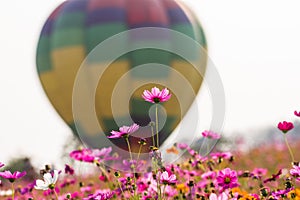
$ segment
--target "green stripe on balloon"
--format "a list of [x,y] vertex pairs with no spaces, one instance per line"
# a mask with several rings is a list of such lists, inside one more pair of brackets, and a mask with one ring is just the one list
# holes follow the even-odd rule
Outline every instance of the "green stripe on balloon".
[[105,40],[114,35],[124,31],[127,30],[127,26],[123,23],[121,22],[117,22],[115,23],[110,23],[98,25],[94,25],[90,27],[87,28],[86,33],[87,47],[88,51],[92,50],[94,48],[101,42]]
[[71,28],[69,29],[56,29],[52,35],[52,43],[51,48],[54,49],[62,48],[67,46],[71,46],[82,45],[84,42],[84,30],[77,28]]
[[36,61],[39,67],[38,70],[39,75],[41,73],[42,73],[53,70],[52,69],[52,64],[51,60],[49,56],[50,55],[49,44],[49,37],[47,36],[42,36],[39,40],[38,51],[37,49],[38,53],[36,60]]
[[60,16],[57,20],[55,24],[55,28],[58,29],[63,29],[61,30],[73,28],[83,27],[85,23],[86,17],[85,13],[79,12],[70,12]]

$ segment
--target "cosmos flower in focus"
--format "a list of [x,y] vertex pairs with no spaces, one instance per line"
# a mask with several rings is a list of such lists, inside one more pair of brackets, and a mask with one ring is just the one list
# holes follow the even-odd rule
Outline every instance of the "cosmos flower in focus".
[[144,90],[143,94],[142,96],[145,101],[152,103],[157,103],[164,102],[168,101],[171,97],[171,94],[169,94],[169,90],[166,88],[165,88],[161,91],[156,87],[154,87],[151,89],[151,93],[149,90]]
[[117,138],[126,137],[132,133],[136,132],[139,128],[139,125],[138,125],[134,123],[133,125],[129,126],[123,126],[119,128],[119,131],[111,131],[111,134],[113,135],[107,137],[110,138]]
[[294,127],[293,123],[292,122],[288,122],[284,121],[283,122],[279,122],[277,128],[278,126],[279,131],[280,130],[285,134],[289,131],[293,129]]

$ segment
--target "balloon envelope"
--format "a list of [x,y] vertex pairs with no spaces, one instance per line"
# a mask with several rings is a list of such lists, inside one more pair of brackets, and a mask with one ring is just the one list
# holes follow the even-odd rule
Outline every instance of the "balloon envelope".
[[[144,101],[141,97],[142,91],[157,86],[161,89],[177,82],[175,74],[180,73],[189,83],[195,94],[199,91],[203,78],[190,62],[173,52],[148,48],[132,51],[119,56],[103,73],[99,78],[95,72],[102,69],[107,64],[107,60],[96,59],[90,62],[88,68],[85,72],[86,78],[83,95],[87,95],[90,91],[89,85],[97,84],[96,93],[91,96],[95,99],[95,105],[88,105],[84,103],[75,106],[80,106],[82,116],[75,125],[72,106],[72,97],[76,76],[81,65],[92,50],[107,39],[125,31],[145,27],[160,27],[180,32],[190,37],[206,48],[206,42],[202,27],[195,16],[188,8],[174,0],[69,0],[64,2],[54,10],[45,23],[41,32],[37,50],[37,69],[43,88],[54,107],[63,119],[72,129],[75,135],[80,136],[86,144],[92,147],[97,147],[105,145],[106,136],[110,134],[110,130],[118,130],[121,121],[124,125],[131,125],[132,120],[143,127],[148,125],[154,112],[151,108],[152,104]],[[196,97],[178,84],[176,92],[170,89],[173,95],[170,101],[164,103],[159,112],[160,124],[164,124],[160,132],[160,143],[164,142],[176,127]],[[119,48],[125,48],[135,45],[148,42],[179,49],[181,44],[176,42],[174,38],[164,34],[152,35],[130,35],[119,44]],[[203,74],[205,70],[207,57],[197,51],[191,51],[191,56],[196,61],[200,61]],[[96,126],[90,123],[90,115],[87,111],[90,106],[94,107],[101,130]],[[127,79],[122,82],[122,88],[115,96],[114,91],[119,80],[126,74]],[[154,71],[157,65],[148,63],[157,63],[168,66],[169,70]],[[138,71],[132,69],[146,64],[148,70]],[[124,140],[114,139],[114,143],[119,146],[124,146]],[[130,94],[127,106],[117,106],[123,104],[129,92]],[[117,104],[112,105],[113,95]],[[107,50],[113,53],[115,46]],[[151,145],[151,139],[148,139],[147,143]]]

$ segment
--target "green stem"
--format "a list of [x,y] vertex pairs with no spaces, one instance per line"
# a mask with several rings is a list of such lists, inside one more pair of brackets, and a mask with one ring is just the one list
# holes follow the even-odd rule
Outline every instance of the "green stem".
[[101,171],[104,175],[109,182],[109,177],[106,171],[102,165],[101,167],[101,164],[98,166]]
[[163,190],[163,195],[162,199],[165,199],[165,193],[166,185],[164,185]]
[[142,145],[143,147],[142,143],[139,148],[137,159],[137,163],[138,165],[139,158],[141,153]]
[[125,195],[121,185],[118,179],[117,180],[118,184],[121,191],[124,197],[125,197]]
[[59,199],[58,196],[58,195],[55,190],[56,189],[53,189],[55,196],[57,200]]
[[[153,128],[153,124],[151,124],[151,128],[152,138],[152,145],[155,146],[156,146],[155,143],[154,132]],[[151,123],[152,123],[152,122],[151,121]]]
[[[130,164],[130,168],[134,169],[133,170],[133,175],[135,187],[136,187],[136,183],[135,171],[135,167],[133,163],[133,158],[130,145],[128,137],[125,138],[127,144],[130,156],[130,163],[132,163],[132,167]],[[136,188],[134,190],[134,197],[136,194]]]
[[157,148],[159,148],[159,139],[158,128],[159,130],[158,123],[158,106],[156,103],[156,130],[157,144]]
[[132,162],[133,161],[131,149],[128,137],[125,138],[128,148],[128,149],[130,156],[130,161]]
[[11,182],[12,190],[12,200],[14,200],[15,192],[14,188],[14,184],[12,183]]
[[293,162],[295,161],[293,153],[291,148],[288,142],[286,135],[284,133],[284,136],[285,142],[289,151],[290,155],[292,159],[292,163]]
[[156,170],[156,175],[157,187],[158,199],[161,200],[162,200],[162,196],[160,184],[160,177],[158,175],[158,170]]

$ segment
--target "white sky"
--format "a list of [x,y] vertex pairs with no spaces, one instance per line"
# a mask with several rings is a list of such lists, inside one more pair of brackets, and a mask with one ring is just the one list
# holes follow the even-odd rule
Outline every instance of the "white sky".
[[[298,82],[300,73],[300,0],[228,0],[224,1],[212,0],[188,0],[198,15],[203,26],[208,40],[209,54],[219,71],[225,88],[226,100],[226,119],[224,129],[224,133],[241,132],[245,134],[254,134],[253,130],[268,126],[275,126],[279,120],[294,120],[292,113],[296,109],[300,109],[300,86]],[[5,162],[10,158],[19,155],[27,155],[32,157],[35,164],[40,165],[50,162],[54,162],[60,155],[61,150],[67,136],[71,133],[68,127],[61,120],[53,109],[45,96],[38,80],[35,65],[35,55],[38,37],[43,24],[48,16],[61,0],[28,0],[24,1],[3,1],[0,11],[0,56],[1,60],[0,69],[0,125],[1,129],[0,146],[0,161]],[[200,105],[206,110],[208,119],[204,119],[204,127],[209,123],[210,111],[209,96],[205,87],[203,87]]]

